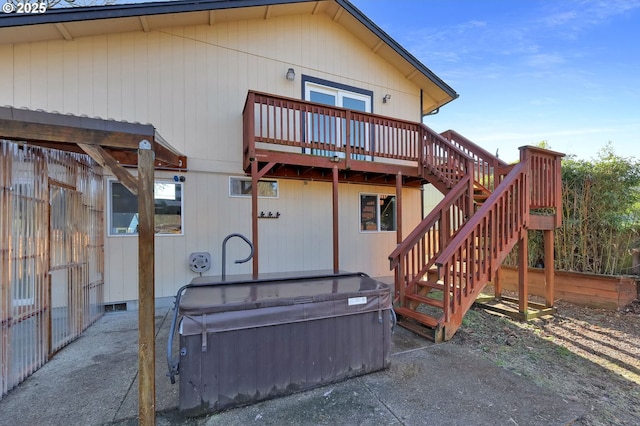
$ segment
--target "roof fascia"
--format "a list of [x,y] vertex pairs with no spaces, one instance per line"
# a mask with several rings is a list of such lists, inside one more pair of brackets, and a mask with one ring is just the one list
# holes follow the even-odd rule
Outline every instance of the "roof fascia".
[[[83,7],[82,9],[72,8],[51,9],[44,14],[25,15],[9,14],[0,15],[0,28],[6,27],[91,20],[144,16],[186,12],[207,11],[249,7],[290,4],[317,1],[315,0],[184,0],[178,1],[146,3]],[[391,48],[450,97],[449,102],[460,96],[453,89],[385,32],[363,13],[347,0],[333,0]]]
[[67,8],[49,9],[45,14],[0,14],[0,28],[5,27],[20,26],[53,23],[61,23],[88,20],[108,19],[156,15],[175,13],[204,11],[287,4],[317,1],[315,0],[188,0],[170,1],[147,3],[95,6],[76,8]]
[[335,0],[336,2],[364,25],[378,37],[386,43],[420,72],[426,76],[438,86],[442,90],[448,94],[453,100],[459,97],[455,90],[448,85],[434,73],[398,43],[390,36],[363,13],[347,0]]

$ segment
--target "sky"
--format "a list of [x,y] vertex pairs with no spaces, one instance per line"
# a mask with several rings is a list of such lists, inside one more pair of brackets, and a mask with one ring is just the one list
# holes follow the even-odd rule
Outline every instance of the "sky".
[[438,114],[426,117],[423,122],[438,132],[453,129],[508,162],[518,160],[518,147],[546,142],[549,148],[583,160],[596,159],[599,152],[609,144],[617,155],[640,159],[640,0],[350,0],[354,5],[456,91],[459,98],[442,107]]

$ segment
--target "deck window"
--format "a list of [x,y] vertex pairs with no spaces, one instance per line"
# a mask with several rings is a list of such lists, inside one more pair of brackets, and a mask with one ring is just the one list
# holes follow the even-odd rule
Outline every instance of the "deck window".
[[[358,152],[352,154],[352,158],[358,160],[372,160],[372,156],[364,154],[370,151],[371,146],[370,128],[369,124],[354,120],[347,122],[331,116],[315,113],[309,113],[307,119],[307,140],[318,144],[324,147],[336,147],[336,151],[329,149],[312,149],[310,153],[314,155],[344,157],[344,147],[341,145],[346,138],[346,127],[350,127],[350,138],[349,143],[353,150]],[[311,77],[303,76],[304,99],[313,102],[332,106],[341,107],[356,111],[371,113],[373,92],[358,88]]]
[[[155,235],[183,235],[183,184],[179,182],[163,181],[155,181],[154,186],[155,212]],[[138,235],[138,198],[134,195],[123,185],[116,181],[110,181],[109,188],[109,199],[110,203],[109,214],[109,236],[124,235]]]
[[396,231],[397,227],[396,216],[396,204],[394,195],[376,194],[360,194],[360,232],[367,232]]
[[[250,197],[252,193],[252,182],[251,178],[243,177],[230,177],[229,182],[229,197]],[[258,180],[258,197],[263,198],[279,198],[279,186],[277,180],[263,179]]]

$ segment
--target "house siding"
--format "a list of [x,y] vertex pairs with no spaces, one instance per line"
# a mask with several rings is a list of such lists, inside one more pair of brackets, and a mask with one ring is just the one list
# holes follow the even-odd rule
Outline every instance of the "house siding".
[[[228,176],[242,174],[242,113],[248,89],[300,99],[302,74],[373,91],[373,109],[379,114],[414,121],[420,121],[420,90],[393,67],[374,53],[344,28],[323,14],[225,22],[213,25],[172,27],[157,31],[113,34],[76,39],[0,46],[0,104],[153,124],[166,141],[190,159],[184,187],[184,235],[156,237],[156,297],[169,296],[195,276],[187,266],[188,253],[199,251],[211,251],[214,275],[220,273],[220,247],[224,237],[233,231],[251,235],[250,199],[228,198]],[[280,198],[259,200],[259,210],[281,212],[280,220],[259,220],[260,270],[264,272],[328,269],[332,267],[331,236],[331,183],[280,179]],[[396,233],[361,234],[358,229],[359,192],[394,194],[396,188],[358,185],[340,185],[340,269],[362,271],[374,276],[389,275],[387,256],[396,244]],[[110,303],[137,299],[137,239],[133,237],[107,237],[105,243],[105,302]],[[420,218],[420,191],[406,188],[403,192],[404,234],[408,234]],[[232,260],[247,257],[246,247],[239,242],[229,241],[227,274],[250,272],[251,264],[235,265]],[[295,69],[296,79],[292,82],[283,78],[289,66]],[[171,179],[174,173],[158,172],[156,177]],[[387,93],[392,95],[391,103],[382,104],[382,97]]]

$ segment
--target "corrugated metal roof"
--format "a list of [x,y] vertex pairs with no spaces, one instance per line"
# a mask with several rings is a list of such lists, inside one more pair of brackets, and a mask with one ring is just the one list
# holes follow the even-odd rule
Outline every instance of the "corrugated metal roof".
[[[154,125],[85,116],[87,115],[62,114],[58,112],[48,112],[40,109],[36,110],[6,106],[1,106],[0,111],[0,138],[10,139],[51,146],[58,144],[58,149],[69,150],[69,146],[85,143],[98,145],[105,149],[113,151],[136,151],[139,147],[139,143],[144,139],[154,143],[156,155],[162,168],[186,168],[186,158],[157,133]],[[74,130],[90,139],[82,138],[74,139],[72,135]],[[114,138],[105,137],[105,135],[121,135]],[[80,153],[81,149],[70,149]],[[17,122],[19,125],[10,125]]]

